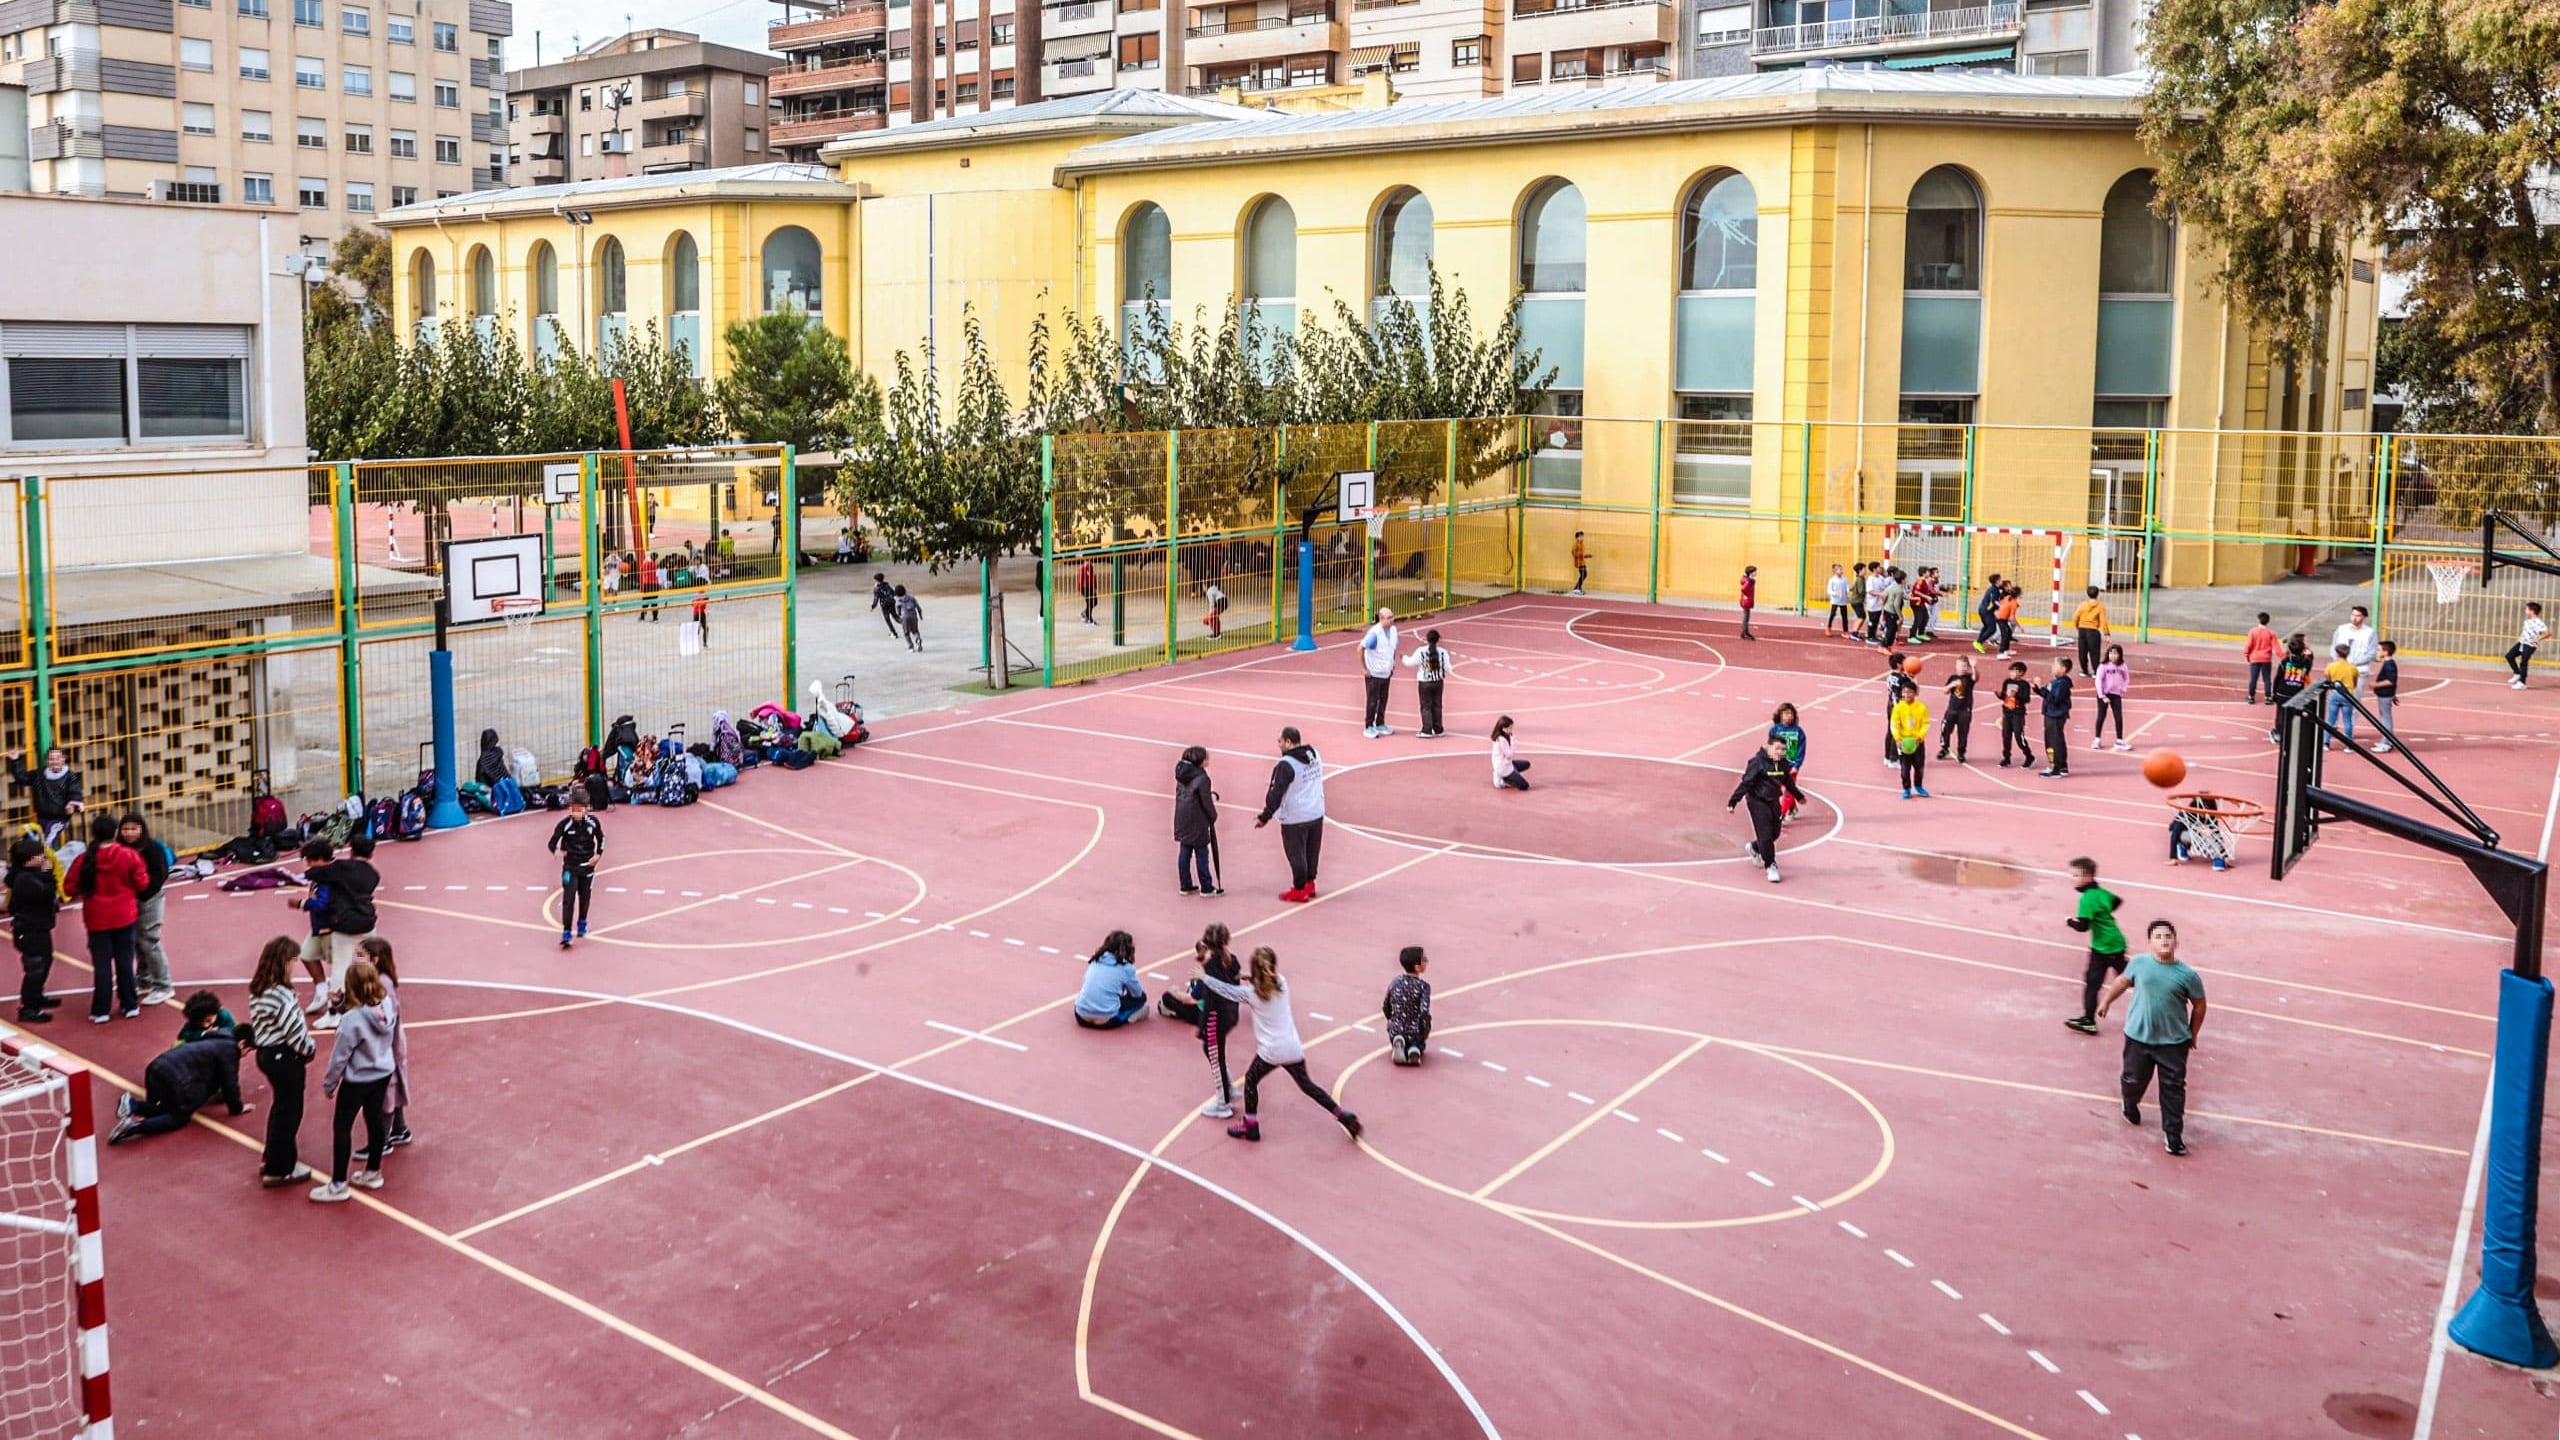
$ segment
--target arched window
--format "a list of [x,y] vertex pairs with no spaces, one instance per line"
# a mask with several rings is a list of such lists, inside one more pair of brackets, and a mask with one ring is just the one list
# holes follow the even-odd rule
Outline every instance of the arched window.
[[1427,299],[1434,253],[1434,216],[1428,199],[1416,190],[1403,189],[1391,195],[1378,212],[1373,238],[1372,287],[1373,295],[1419,301]]
[[1246,225],[1243,259],[1243,294],[1250,302],[1293,302],[1296,288],[1297,236],[1294,210],[1285,200],[1270,196],[1255,207]]
[[560,344],[557,321],[559,306],[558,283],[558,263],[555,249],[547,242],[536,242],[530,257],[534,312],[531,322],[536,358],[548,360],[557,354]]
[[493,254],[486,246],[475,246],[471,258],[471,313],[476,317],[495,317],[499,311],[497,278]]
[[2155,213],[2156,183],[2153,171],[2134,171],[2118,180],[2105,199],[2101,232],[2100,289],[2106,295],[2165,296],[2171,294],[2175,228],[2170,220]]
[[785,226],[769,234],[764,241],[761,264],[766,313],[794,312],[815,317],[823,313],[822,254],[818,241],[809,231],[796,226]]
[[1531,294],[1579,294],[1585,290],[1586,258],[1586,205],[1576,186],[1556,179],[1537,188],[1522,211],[1519,234],[1518,282],[1521,289]]
[[422,248],[414,255],[412,279],[413,320],[418,338],[424,340],[433,338],[438,315],[438,300],[436,292],[436,267],[431,253]]
[[1672,499],[1678,505],[1746,507],[1752,503],[1754,432],[1752,425],[1756,345],[1757,209],[1755,188],[1739,173],[1724,171],[1704,176],[1690,188],[1681,209],[1675,381],[1681,424],[1675,429]]
[[1124,307],[1171,300],[1172,292],[1169,218],[1156,204],[1142,202],[1130,212],[1122,236],[1122,301]]
[[700,265],[698,247],[689,233],[678,232],[671,244],[666,262],[669,345],[683,350],[696,377],[707,375],[706,353],[703,345],[700,297]]
[[1736,173],[1728,172],[1703,179],[1693,188],[1683,206],[1681,220],[1681,289],[1685,292],[1749,291],[1756,287],[1757,243],[1756,193],[1748,180]]
[[607,236],[598,244],[596,268],[597,333],[595,339],[595,352],[600,359],[605,356],[622,340],[627,328],[627,262],[624,248],[616,237]]
[[1977,292],[1982,289],[1982,208],[1979,192],[1962,170],[1944,165],[1925,173],[1911,191],[1907,212],[1905,286],[1907,290]]

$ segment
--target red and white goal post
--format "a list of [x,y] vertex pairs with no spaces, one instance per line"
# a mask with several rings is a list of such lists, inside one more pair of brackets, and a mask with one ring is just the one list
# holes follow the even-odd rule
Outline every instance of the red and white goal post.
[[92,1112],[90,1076],[84,1065],[21,1033],[0,1032],[0,1436],[112,1440],[98,1184],[99,1139]]
[[1979,625],[1973,610],[1983,585],[1995,573],[2022,589],[2019,623],[2024,630],[2037,610],[2045,611],[2051,645],[2071,643],[2064,622],[2065,577],[2072,534],[2061,530],[1951,524],[1903,524],[1890,525],[1885,538],[1885,555],[1909,574],[1921,565],[1937,566],[1940,573],[1939,619],[1971,631]]

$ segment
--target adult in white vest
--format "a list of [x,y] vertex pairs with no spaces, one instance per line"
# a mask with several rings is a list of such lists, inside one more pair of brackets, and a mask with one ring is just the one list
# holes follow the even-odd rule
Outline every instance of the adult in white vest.
[[1315,749],[1304,744],[1296,727],[1284,727],[1279,734],[1280,761],[1275,765],[1256,828],[1263,828],[1276,817],[1281,823],[1282,843],[1292,876],[1292,887],[1277,897],[1298,904],[1317,898],[1316,883],[1324,823],[1323,764]]
[[1360,648],[1365,674],[1365,706],[1364,735],[1375,738],[1394,734],[1385,721],[1390,687],[1398,659],[1399,632],[1394,623],[1394,611],[1381,606],[1375,623],[1365,634]]

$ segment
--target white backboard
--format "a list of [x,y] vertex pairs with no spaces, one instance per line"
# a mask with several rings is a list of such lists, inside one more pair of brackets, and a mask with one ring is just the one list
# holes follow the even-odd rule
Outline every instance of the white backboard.
[[1361,518],[1375,505],[1375,471],[1337,472],[1337,519],[1346,522]]
[[543,468],[543,502],[550,505],[572,505],[577,503],[581,487],[581,463],[573,461],[547,464]]
[[450,542],[446,551],[446,579],[449,623],[464,625],[529,614],[538,616],[542,610],[543,580],[543,538],[539,535],[504,535]]

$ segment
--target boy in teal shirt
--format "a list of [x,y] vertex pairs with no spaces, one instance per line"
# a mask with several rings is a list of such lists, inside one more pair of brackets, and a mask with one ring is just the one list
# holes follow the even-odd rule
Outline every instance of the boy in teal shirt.
[[2177,959],[2175,926],[2165,919],[2152,921],[2147,931],[2152,953],[2134,959],[2108,989],[2097,1013],[2102,1016],[2128,988],[2135,994],[2125,1024],[2125,1059],[2121,1083],[2123,1115],[2129,1124],[2141,1124],[2140,1103],[2156,1070],[2160,1081],[2161,1122],[2167,1154],[2184,1156],[2183,1123],[2187,1061],[2208,1009],[2204,987],[2198,973]]
[[2090,947],[2084,972],[2083,1004],[2079,1014],[2064,1021],[2068,1027],[2083,1034],[2096,1035],[2099,991],[2111,973],[2120,973],[2126,968],[2126,940],[2114,917],[2121,898],[2097,884],[2097,862],[2085,856],[2069,862],[2079,899],[2073,917],[2066,922],[2071,928],[2089,935]]

